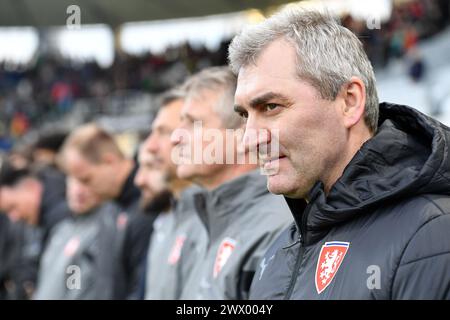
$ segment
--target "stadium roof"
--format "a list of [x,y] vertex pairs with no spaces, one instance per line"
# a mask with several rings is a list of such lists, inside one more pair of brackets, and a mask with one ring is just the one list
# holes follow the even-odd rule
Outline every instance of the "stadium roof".
[[155,20],[186,17],[190,17],[233,12],[253,8],[262,9],[290,2],[285,0],[0,0],[0,26],[30,26],[41,27],[65,25],[70,15],[66,9],[72,5],[79,6],[81,13],[81,24],[92,24],[103,23],[115,27],[126,22]]

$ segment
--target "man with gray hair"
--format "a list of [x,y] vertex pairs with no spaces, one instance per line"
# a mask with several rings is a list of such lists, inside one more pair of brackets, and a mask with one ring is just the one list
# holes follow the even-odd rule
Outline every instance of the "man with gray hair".
[[[272,193],[284,195],[296,223],[281,235],[268,251],[252,284],[250,297],[256,299],[450,299],[450,232],[450,190],[449,131],[447,127],[409,107],[378,102],[373,70],[358,38],[328,15],[316,12],[287,8],[257,25],[244,30],[232,40],[229,50],[230,66],[238,76],[234,108],[246,121],[245,143],[248,148],[255,148],[275,138],[279,141],[279,155],[265,157],[264,167],[277,166],[278,170],[268,176],[268,188]],[[247,133],[253,130],[266,130],[267,134],[255,137]]]
[[180,115],[185,97],[185,91],[181,88],[175,88],[165,93],[161,98],[159,110],[152,124],[152,132],[142,144],[139,157],[140,167],[135,181],[145,195],[145,189],[161,190],[167,189],[172,195],[170,205],[158,216],[153,225],[155,230],[150,240],[147,257],[145,295],[145,299],[151,300],[162,299],[167,300],[179,299],[185,283],[194,265],[201,256],[199,255],[206,241],[206,233],[200,221],[195,212],[193,196],[199,188],[191,188],[188,181],[178,178],[176,173],[177,169],[176,165],[172,158],[172,146],[170,142],[172,132],[180,125]]
[[187,80],[184,85],[187,91],[187,96],[181,113],[182,119],[180,128],[172,137],[178,159],[177,173],[179,177],[187,179],[207,190],[195,195],[195,208],[208,234],[208,244],[196,262],[181,295],[181,299],[247,299],[251,281],[259,265],[261,257],[273,240],[292,221],[288,208],[281,197],[270,194],[266,187],[266,178],[256,170],[257,164],[238,156],[239,130],[242,126],[242,122],[232,110],[236,82],[236,78],[226,66],[205,69]]

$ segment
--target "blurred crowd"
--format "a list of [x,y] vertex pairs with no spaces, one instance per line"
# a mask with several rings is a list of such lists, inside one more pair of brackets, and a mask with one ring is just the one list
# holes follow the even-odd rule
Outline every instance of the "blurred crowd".
[[17,140],[31,129],[45,122],[55,121],[72,109],[75,101],[86,97],[96,99],[97,108],[101,111],[108,112],[108,105],[104,98],[114,93],[126,90],[135,90],[157,94],[180,82],[188,75],[205,67],[226,64],[226,49],[229,41],[224,41],[217,51],[210,51],[204,47],[194,48],[188,44],[175,48],[168,48],[164,53],[157,55],[150,54],[140,57],[131,56],[124,54],[116,54],[114,62],[111,67],[104,69],[100,67],[94,62],[77,65],[60,57],[46,55],[39,58],[33,68],[21,71],[7,71],[4,66],[0,65],[0,134],[0,149],[9,149],[13,140]]
[[384,68],[392,58],[401,58],[410,54],[415,48],[418,42],[432,36],[445,28],[449,22],[449,1],[421,0],[416,1],[406,2],[393,8],[391,16],[388,21],[377,24],[377,20],[361,21],[354,20],[351,16],[346,16],[342,18],[342,24],[349,29],[358,35],[363,44],[368,56],[375,68]]
[[[109,107],[104,98],[114,93],[126,90],[135,90],[152,93],[159,93],[179,83],[187,76],[205,67],[225,65],[227,61],[227,49],[230,39],[225,39],[217,50],[211,51],[204,47],[193,47],[187,43],[179,47],[168,48],[163,54],[149,54],[139,57],[131,56],[121,52],[116,53],[114,62],[109,68],[103,69],[94,62],[77,64],[56,56],[45,55],[37,58],[31,69],[9,71],[5,64],[0,66],[0,149],[9,150],[17,140],[29,131],[38,127],[44,123],[55,121],[73,108],[74,103],[77,99],[87,97],[96,99],[99,111],[107,112]],[[383,68],[391,59],[404,57],[411,60],[410,76],[419,81],[424,72],[424,67],[420,59],[420,53],[413,49],[419,41],[431,36],[444,29],[449,23],[449,3],[445,0],[414,0],[394,7],[389,21],[382,22],[355,20],[350,15],[342,17],[342,23],[359,36],[371,61],[375,68]]]

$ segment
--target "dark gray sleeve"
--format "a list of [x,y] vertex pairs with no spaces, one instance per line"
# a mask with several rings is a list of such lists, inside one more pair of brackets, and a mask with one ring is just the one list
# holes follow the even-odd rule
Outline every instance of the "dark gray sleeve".
[[251,246],[246,251],[248,255],[244,260],[244,263],[241,270],[238,281],[238,299],[245,300],[249,300],[249,294],[251,285],[254,277],[260,267],[261,261],[267,251],[278,237],[279,237],[285,226],[286,225],[281,225],[276,229],[268,231],[260,235],[260,237],[248,242]]
[[[26,288],[32,289],[35,287],[39,263],[39,259],[41,248],[41,236],[38,231],[28,226],[21,223],[11,223],[8,218],[0,213],[0,299],[28,299],[30,298]],[[5,284],[9,282],[9,287]]]
[[392,299],[450,299],[450,215],[447,214],[433,219],[421,227],[411,239],[403,254],[394,278],[392,288]]

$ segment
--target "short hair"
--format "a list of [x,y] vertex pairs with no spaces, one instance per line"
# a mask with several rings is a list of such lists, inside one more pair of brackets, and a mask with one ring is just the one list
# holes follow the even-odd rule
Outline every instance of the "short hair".
[[97,125],[90,123],[82,126],[78,128],[68,136],[62,148],[62,155],[69,149],[74,149],[80,153],[83,157],[93,163],[101,163],[104,155],[108,153],[113,154],[124,159],[125,157],[111,134]]
[[27,178],[36,178],[35,173],[27,167],[21,168],[17,168],[10,163],[7,159],[0,159],[0,187],[13,187],[23,180]]
[[185,99],[187,93],[184,87],[182,86],[178,86],[164,92],[160,95],[158,99],[158,103],[159,109],[160,109],[172,103],[173,102],[180,100]]
[[246,28],[232,40],[229,49],[229,64],[234,73],[238,74],[241,67],[254,63],[263,50],[275,40],[283,38],[290,42],[296,50],[297,68],[297,76],[301,79],[306,81],[316,88],[323,99],[334,100],[344,84],[348,82],[352,76],[356,76],[362,80],[366,89],[366,100],[364,120],[371,131],[375,133],[378,122],[378,100],[373,69],[360,41],[354,33],[342,26],[328,14],[297,8],[290,6],[260,23]]
[[43,149],[52,151],[56,153],[59,152],[59,151],[63,144],[67,136],[67,132],[62,132],[57,131],[59,132],[47,132],[41,133],[39,137],[36,142],[32,146],[34,150],[39,149]]
[[216,92],[222,90],[222,94],[217,102],[214,106],[214,110],[219,116],[224,127],[232,129],[242,125],[242,119],[233,111],[234,100],[234,96],[236,88],[236,84],[237,80],[235,74],[226,66],[221,67],[212,67],[204,69],[188,78],[183,85],[188,98],[196,97],[205,91],[214,91]]

